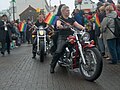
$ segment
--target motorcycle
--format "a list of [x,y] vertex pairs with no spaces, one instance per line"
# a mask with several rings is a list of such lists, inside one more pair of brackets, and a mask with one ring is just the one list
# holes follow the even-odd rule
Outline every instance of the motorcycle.
[[102,56],[101,55],[99,51],[94,44],[94,41],[89,41],[90,37],[89,32],[88,34],[85,30],[81,31],[74,29],[76,28],[71,28],[71,29],[74,33],[73,35],[69,36],[68,36],[66,41],[67,47],[65,49],[64,53],[60,58],[58,61],[58,63],[61,67],[65,67],[69,70],[74,70],[72,69],[78,68],[81,72],[82,76],[87,80],[89,81],[93,81],[97,79],[101,74],[103,66]]
[[40,26],[38,28],[35,26],[37,30],[37,46],[36,44],[37,49],[36,52],[37,50],[37,55],[41,56],[40,57],[40,62],[43,62],[44,61],[44,57],[48,54],[49,44],[48,40],[47,39],[47,35],[46,31],[47,33],[46,29],[49,27],[42,28],[44,27]]

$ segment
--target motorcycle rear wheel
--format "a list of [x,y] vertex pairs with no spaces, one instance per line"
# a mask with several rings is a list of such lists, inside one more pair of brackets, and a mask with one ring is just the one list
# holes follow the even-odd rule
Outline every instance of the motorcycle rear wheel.
[[103,66],[102,56],[101,55],[99,51],[96,47],[92,47],[94,48],[86,48],[84,51],[84,56],[87,64],[86,65],[81,62],[79,67],[82,75],[87,81],[91,81],[92,82],[98,78],[101,74]]

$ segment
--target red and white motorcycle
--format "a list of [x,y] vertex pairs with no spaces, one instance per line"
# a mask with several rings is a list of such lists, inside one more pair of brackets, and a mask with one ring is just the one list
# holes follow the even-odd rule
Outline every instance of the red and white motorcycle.
[[69,70],[77,68],[79,68],[83,77],[87,80],[89,81],[93,81],[97,79],[101,74],[103,65],[103,62],[102,57],[99,51],[94,44],[94,41],[89,41],[90,37],[89,33],[88,33],[85,31],[81,31],[74,29],[76,28],[71,28],[71,30],[75,33],[71,36],[67,37],[67,38],[66,42],[67,46],[62,57],[61,56],[58,62],[59,65],[62,66],[66,67]]

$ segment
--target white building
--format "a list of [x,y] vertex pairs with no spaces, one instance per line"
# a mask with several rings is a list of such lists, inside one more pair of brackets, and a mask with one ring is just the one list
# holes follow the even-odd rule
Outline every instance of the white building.
[[82,10],[87,10],[94,11],[96,9],[97,5],[95,4],[96,3],[91,0],[82,0],[82,3],[80,4],[79,5],[78,0],[75,0],[75,7]]
[[7,9],[0,11],[0,17],[4,14],[5,14],[9,17],[7,18],[10,19],[11,14],[8,9]]
[[[43,10],[47,13],[49,11],[49,7],[47,1],[45,0],[16,0],[15,5],[15,19],[19,19],[19,15],[27,8],[29,7],[29,5],[36,9],[38,8],[43,9],[45,9]],[[10,10],[12,14],[11,16],[14,16],[13,15],[13,2],[9,2],[11,3],[10,8]],[[14,17],[12,17],[12,18],[13,18]]]

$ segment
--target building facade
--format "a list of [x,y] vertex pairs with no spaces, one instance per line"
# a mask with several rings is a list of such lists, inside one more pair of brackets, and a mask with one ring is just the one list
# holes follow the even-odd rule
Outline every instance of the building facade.
[[[16,2],[14,4],[14,9],[15,19],[20,19],[20,16],[19,15],[23,12],[30,6],[36,9],[40,8],[38,9],[44,9],[44,10],[47,14],[49,10],[49,8],[48,4],[46,0],[16,0]],[[10,6],[10,10],[12,14],[13,14],[13,2],[9,2],[11,3]],[[11,14],[12,18],[13,18],[13,15],[12,16]]]
[[23,20],[27,21],[27,19],[29,19],[34,22],[35,21],[36,21],[38,16],[38,12],[35,11],[37,10],[29,5],[30,6],[19,15],[20,17],[20,21],[24,21]]
[[80,0],[75,0],[75,7],[81,10],[94,11],[95,11],[95,10],[97,6],[98,5],[94,4],[96,3],[91,0],[82,0],[82,3],[81,4],[77,2]]

